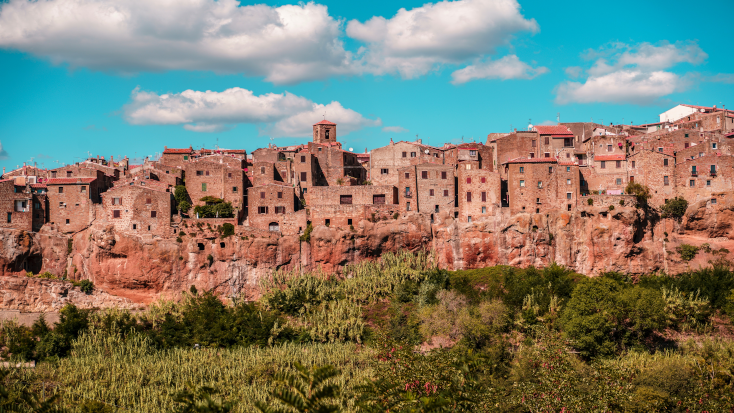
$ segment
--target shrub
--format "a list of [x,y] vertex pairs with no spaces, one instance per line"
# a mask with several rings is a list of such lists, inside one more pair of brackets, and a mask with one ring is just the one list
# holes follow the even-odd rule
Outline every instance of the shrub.
[[393,214],[393,219],[397,220],[399,216],[399,212],[398,214],[397,212]]
[[179,238],[180,237],[186,236],[186,233],[182,231],[181,230],[178,234]]
[[682,261],[688,262],[692,260],[697,254],[700,248],[692,245],[686,244],[682,244],[678,246],[677,245],[676,250],[680,254]]
[[94,284],[89,280],[85,279],[80,281],[79,286],[81,291],[88,295],[92,293],[94,289]]
[[209,266],[211,266],[213,264],[214,258],[210,253],[207,257],[207,261],[209,262]]
[[217,229],[220,234],[222,238],[226,238],[235,234],[235,227],[233,224],[229,223],[225,223]]
[[209,196],[201,198],[201,201],[207,204],[194,207],[194,213],[198,215],[199,218],[229,218],[233,217],[233,211],[232,204],[228,202],[225,202],[221,199]]
[[180,236],[176,238],[176,242],[181,243],[183,242],[182,238]]
[[300,241],[310,242],[310,235],[313,229],[311,222],[309,222],[308,221],[307,226],[304,232],[300,237]]
[[688,201],[682,197],[677,197],[672,199],[668,199],[662,207],[661,205],[661,216],[664,218],[673,218],[679,220],[684,216],[688,205]]
[[67,254],[71,254],[73,250],[73,239],[71,238],[70,237],[67,241]]
[[351,231],[353,231],[354,233],[355,229],[353,225],[352,225],[349,226],[350,230]]
[[637,198],[638,203],[642,204],[646,204],[651,195],[649,187],[636,182],[629,182],[625,189],[625,193],[633,195]]
[[625,201],[624,200],[620,200],[619,203],[620,206],[624,206],[625,205]]
[[589,198],[588,200],[587,198],[587,203],[589,206],[593,206],[594,202],[593,198]]
[[614,205],[609,205],[609,211],[613,211],[615,209]]

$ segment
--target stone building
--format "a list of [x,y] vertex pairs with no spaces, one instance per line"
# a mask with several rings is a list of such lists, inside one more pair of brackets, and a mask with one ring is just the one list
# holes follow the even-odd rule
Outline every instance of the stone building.
[[139,180],[116,186],[102,194],[102,206],[106,220],[111,223],[119,231],[138,234],[148,234],[162,236],[171,236],[173,231],[170,225],[174,206],[173,195],[171,189],[157,181],[149,180]]
[[462,162],[477,162],[478,168],[483,169],[494,170],[494,158],[493,147],[485,145],[481,143],[461,143],[463,144],[445,146],[444,155],[444,164],[457,165]]
[[[113,184],[118,178],[114,175],[108,175],[96,168],[91,168],[83,163],[79,164],[74,164],[54,169],[48,171],[48,178],[52,179],[55,178],[96,178],[99,191],[102,192],[113,186]],[[99,202],[99,200],[95,200],[95,202]]]
[[164,146],[164,150],[161,156],[158,161],[159,162],[166,165],[175,166],[184,169],[185,165],[191,161],[193,157],[194,152],[192,147],[186,148],[169,148],[166,146]]
[[458,198],[458,215],[454,215],[462,222],[472,222],[486,218],[495,214],[501,206],[500,197],[500,189],[501,181],[499,173],[488,169],[481,169],[478,162],[463,162],[457,166]]
[[679,128],[703,131],[718,131],[723,133],[727,133],[734,130],[734,112],[726,110],[716,109],[714,106],[713,111],[695,112],[683,117],[674,123]]
[[444,149],[424,145],[420,139],[415,142],[410,142],[402,141],[395,143],[391,141],[389,145],[380,148],[372,149],[370,156],[370,170],[369,174],[371,182],[375,185],[399,185],[399,176],[398,169],[409,166],[427,163],[440,164],[444,164]]
[[175,166],[171,166],[158,162],[148,162],[127,171],[125,175],[126,178],[132,178],[154,180],[165,184],[171,188],[183,184],[183,169]]
[[578,204],[579,172],[578,165],[574,163],[560,163],[554,158],[537,158],[531,159],[523,158],[507,162],[508,176],[508,186],[509,206],[512,214],[523,213],[541,213],[551,210],[573,210]]
[[538,132],[540,141],[541,157],[555,157],[560,159],[567,158],[569,161],[574,152],[575,147],[574,143],[575,137],[572,131],[564,125],[539,125],[532,128]]
[[365,182],[368,173],[359,161],[356,154],[341,149],[341,145],[337,142],[327,143],[310,142],[308,145],[308,151],[318,160],[318,168],[325,179],[327,184],[331,186],[337,185],[352,177],[359,183]]
[[247,187],[251,186],[245,176],[244,167],[245,159],[226,155],[211,155],[198,158],[184,165],[185,182],[187,191],[192,202],[192,206],[205,205],[201,198],[209,196],[221,199],[232,204],[233,210],[238,222],[242,220],[247,212],[246,191]]
[[89,226],[95,217],[95,210],[94,205],[101,203],[100,190],[100,183],[97,178],[89,177],[79,177],[75,178],[50,178],[46,183],[49,208],[49,223],[57,225],[60,231],[66,233],[77,232]]
[[[491,146],[496,156],[497,164],[502,165],[513,159],[524,158],[534,159],[540,157],[544,150],[541,144],[540,136],[537,131],[516,131],[512,133],[498,138],[493,141],[489,142],[488,146]],[[508,178],[505,174],[505,168],[498,168],[503,179]]]
[[456,206],[456,190],[455,165],[424,163],[398,169],[399,181],[398,185],[399,203],[402,211],[414,211],[425,213],[447,212],[453,216]]
[[583,174],[584,184],[582,190],[586,188],[590,191],[604,191],[610,194],[621,194],[626,187],[628,180],[628,175],[627,160],[625,154],[614,154],[610,155],[595,155],[592,163],[589,168],[584,168]]
[[676,160],[674,156],[659,152],[648,150],[641,150],[631,154],[627,159],[627,163],[629,182],[635,182],[647,186],[650,190],[651,197],[648,201],[649,205],[658,206],[663,205],[666,199],[675,198],[676,188],[676,179],[675,168]]
[[358,186],[345,186],[313,187],[310,196],[312,205],[308,207],[313,225],[324,225],[345,228],[357,225],[364,219],[371,219],[373,214],[387,217],[400,211],[398,189],[391,185],[362,185]]
[[[300,202],[292,186],[278,182],[269,183],[248,188],[248,201],[249,201],[247,222],[249,226],[262,230],[268,231],[281,232],[285,234],[297,233],[304,229],[306,225],[305,213],[301,222],[292,220],[293,214],[301,208]],[[300,228],[294,228],[295,225]]]
[[0,180],[0,210],[2,214],[2,220],[0,220],[0,228],[18,229],[28,231],[33,231],[33,215],[34,211],[33,200],[33,196],[28,185],[16,185],[16,178]]
[[718,155],[714,153],[709,153],[694,159],[688,159],[678,162],[675,167],[676,180],[678,184],[676,189],[677,194],[684,197],[690,203],[710,198],[713,193],[727,191],[731,191],[734,186],[734,156],[728,155]]

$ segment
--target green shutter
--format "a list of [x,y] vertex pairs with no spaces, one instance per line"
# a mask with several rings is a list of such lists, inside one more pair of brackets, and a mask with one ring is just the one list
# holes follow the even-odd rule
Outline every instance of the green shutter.
[[188,160],[189,158],[189,156],[188,155],[184,155],[184,160]]
[[206,183],[202,183],[202,192],[206,192],[207,188],[207,184]]

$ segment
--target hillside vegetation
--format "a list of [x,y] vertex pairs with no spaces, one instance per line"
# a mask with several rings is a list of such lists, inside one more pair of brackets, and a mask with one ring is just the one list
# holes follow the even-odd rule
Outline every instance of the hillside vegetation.
[[263,298],[255,304],[234,299],[225,303],[214,295],[191,288],[178,302],[160,301],[141,314],[115,310],[93,311],[67,306],[53,328],[42,319],[29,328],[6,322],[0,331],[5,360],[38,360],[36,369],[12,369],[2,373],[0,409],[20,411],[139,412],[476,412],[676,412],[731,411],[734,407],[734,342],[729,335],[734,307],[734,274],[726,262],[674,276],[654,274],[634,279],[616,272],[589,279],[560,266],[521,269],[503,266],[452,272],[437,269],[432,254],[385,254],[380,260],[347,267],[341,279],[320,274],[276,273],[262,283]]

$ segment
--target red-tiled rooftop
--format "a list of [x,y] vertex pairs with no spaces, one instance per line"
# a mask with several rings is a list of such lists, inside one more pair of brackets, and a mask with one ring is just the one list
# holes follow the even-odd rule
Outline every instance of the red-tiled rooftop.
[[47,180],[46,185],[72,184],[88,184],[96,180],[96,178],[86,177],[79,177],[77,178],[52,178]]
[[180,148],[182,149],[174,148],[165,148],[164,152],[162,153],[167,154],[190,154],[194,151],[190,148]]
[[573,135],[572,131],[567,127],[563,125],[540,125],[533,128],[542,135],[564,136],[567,135],[571,138]]
[[323,120],[319,122],[314,125],[336,125],[336,124],[330,121],[326,120]]
[[34,184],[29,185],[33,188],[47,188],[47,184],[37,183],[35,184]]
[[614,155],[598,155],[594,157],[595,162],[596,161],[610,161],[625,160],[625,155],[623,154],[618,154]]

